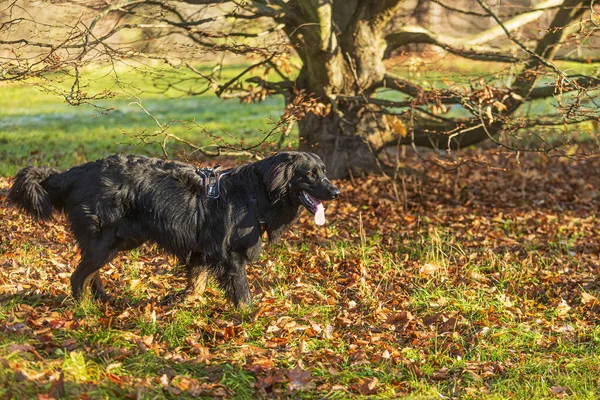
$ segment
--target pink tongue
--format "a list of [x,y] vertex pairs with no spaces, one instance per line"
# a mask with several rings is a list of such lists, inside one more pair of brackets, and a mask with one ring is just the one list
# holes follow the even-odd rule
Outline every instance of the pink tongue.
[[325,224],[326,220],[324,211],[325,211],[324,207],[322,203],[318,203],[317,205],[317,209],[314,217],[315,223],[320,226]]

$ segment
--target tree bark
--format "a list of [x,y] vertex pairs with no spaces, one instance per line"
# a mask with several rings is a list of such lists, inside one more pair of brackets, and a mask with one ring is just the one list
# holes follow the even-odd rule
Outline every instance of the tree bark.
[[326,164],[330,176],[338,178],[362,171],[369,172],[378,170],[377,154],[389,138],[390,130],[383,115],[371,112],[358,102],[344,101],[342,98],[371,95],[375,84],[382,81],[386,71],[383,61],[387,44],[384,37],[384,28],[401,2],[397,0],[386,0],[375,2],[364,0],[353,0],[342,2],[299,0],[291,14],[300,19],[285,21],[287,34],[304,63],[296,84],[297,88],[305,94],[315,95],[328,109],[324,117],[310,113],[299,122],[300,140],[300,149],[318,154]]
[[368,143],[354,127],[344,121],[348,117],[352,117],[352,112],[347,111],[345,118],[335,113],[331,113],[325,117],[318,116],[312,113],[308,115],[299,122],[300,136],[299,150],[317,153],[322,158],[326,165],[329,176],[336,178],[345,177],[352,174],[375,171],[377,164],[375,153]]

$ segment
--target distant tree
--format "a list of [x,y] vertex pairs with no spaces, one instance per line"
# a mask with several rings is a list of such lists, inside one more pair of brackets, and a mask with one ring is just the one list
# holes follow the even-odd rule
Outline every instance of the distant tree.
[[[187,66],[219,96],[258,100],[268,95],[285,95],[289,116],[299,119],[300,149],[315,151],[324,159],[332,176],[343,177],[351,170],[371,171],[386,167],[386,149],[404,144],[454,150],[487,140],[500,141],[502,135],[536,125],[563,125],[598,118],[596,103],[600,81],[594,74],[572,76],[558,68],[556,61],[568,60],[579,63],[599,63],[597,42],[600,18],[592,0],[546,0],[531,6],[517,1],[493,7],[484,0],[452,2],[430,0],[436,11],[431,29],[412,23],[429,19],[413,13],[417,2],[397,0],[196,0],[168,1],[141,0],[107,1],[87,0],[49,4],[12,0],[0,12],[0,80],[11,81],[43,76],[51,80],[57,70],[68,74],[73,81],[71,89],[62,93],[74,105],[107,93],[88,94],[80,85],[82,66],[93,61],[113,63],[157,59],[180,67]],[[426,45],[464,59],[502,63],[514,75],[502,82],[474,78],[468,84],[449,82],[443,89],[420,83],[414,78],[392,74],[385,61],[419,45]],[[196,66],[209,60],[219,64],[221,53],[249,59],[253,64],[232,80],[221,81],[218,72],[204,73]],[[517,112],[525,103],[555,96],[560,104],[555,115],[528,117]],[[445,21],[456,29],[459,16],[463,21],[455,35],[449,35]],[[195,93],[187,80],[174,86]],[[275,71],[276,79],[268,80],[264,70]],[[429,10],[424,0],[419,0],[420,10]],[[290,67],[299,63],[299,73],[294,74]],[[451,105],[462,113],[446,112]],[[42,11],[41,6],[51,7],[52,12]]]

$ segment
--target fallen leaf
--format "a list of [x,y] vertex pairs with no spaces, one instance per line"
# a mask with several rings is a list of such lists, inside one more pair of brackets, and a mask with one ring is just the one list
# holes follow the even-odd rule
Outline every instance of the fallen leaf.
[[568,388],[561,386],[554,386],[550,388],[551,393],[555,396],[559,398],[563,398],[567,396],[568,393],[567,392]]
[[587,306],[593,306],[593,305],[598,303],[598,299],[596,297],[585,292],[582,292],[581,295],[582,299],[582,303]]
[[374,378],[369,378],[361,379],[359,383],[360,384],[354,385],[351,387],[360,394],[363,395],[370,395],[375,393],[377,388],[378,380],[376,377],[372,377]]
[[557,314],[559,317],[563,317],[567,315],[571,309],[569,305],[565,300],[561,298],[561,300],[559,304],[556,308],[555,310]]
[[14,377],[15,381],[19,382],[23,382],[24,381],[29,380],[29,378],[23,371],[19,370],[17,370],[16,372],[15,370]]
[[116,369],[122,367],[123,364],[120,362],[115,362],[117,363],[112,363],[107,366],[106,369],[106,373],[110,373],[113,369]]
[[33,346],[28,344],[9,344],[6,348],[6,349],[8,353],[21,352],[32,352],[35,350]]
[[56,379],[52,381],[52,383],[50,387],[49,394],[53,397],[57,398],[61,398],[65,397],[66,394],[64,382],[64,375],[63,371],[60,371],[60,373]]
[[169,384],[169,379],[167,375],[165,374],[163,374],[160,378],[160,383],[164,386],[168,386]]
[[447,367],[443,367],[433,372],[431,378],[434,380],[443,380],[447,378],[449,374],[449,368]]
[[310,384],[312,379],[310,371],[306,370],[302,370],[298,365],[294,369],[290,370],[287,374],[290,380],[289,388],[292,390],[303,389],[307,387]]

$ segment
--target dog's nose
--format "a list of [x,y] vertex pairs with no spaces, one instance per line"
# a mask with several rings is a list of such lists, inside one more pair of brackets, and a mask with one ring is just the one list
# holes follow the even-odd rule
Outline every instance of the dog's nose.
[[336,199],[339,196],[341,192],[338,188],[334,188],[331,193],[332,199]]

